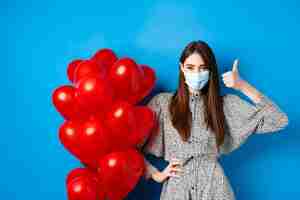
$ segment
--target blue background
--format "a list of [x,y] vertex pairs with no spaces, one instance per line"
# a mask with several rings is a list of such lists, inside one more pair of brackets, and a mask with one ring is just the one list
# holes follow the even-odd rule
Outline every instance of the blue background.
[[[284,1],[261,1],[257,0],[247,1],[129,1],[63,1],[46,0],[42,1],[1,1],[1,76],[1,125],[0,154],[1,160],[0,199],[66,199],[65,175],[74,168],[80,166],[79,162],[67,152],[59,142],[57,132],[63,120],[52,105],[51,95],[54,88],[68,83],[66,73],[67,64],[74,58],[87,58],[101,48],[112,48],[120,57],[127,56],[134,58],[138,63],[148,64],[156,70],[158,81],[154,92],[174,90],[177,86],[179,56],[185,45],[192,40],[204,40],[213,48],[218,62],[220,75],[231,68],[234,58],[240,58],[239,68],[241,76],[279,105],[289,115],[289,124],[287,128],[274,134],[254,135],[239,149],[228,156],[224,156],[221,160],[226,174],[229,178],[238,199],[289,199],[299,197],[300,193],[299,185],[300,149],[299,123],[300,109],[297,103],[299,99],[299,83],[300,9],[299,1],[294,0]],[[159,199],[160,185],[152,181],[147,182],[141,180],[135,190],[130,193],[128,199]],[[149,158],[159,167],[163,167],[165,163]],[[236,92],[231,89],[225,88],[222,82],[222,92]]]

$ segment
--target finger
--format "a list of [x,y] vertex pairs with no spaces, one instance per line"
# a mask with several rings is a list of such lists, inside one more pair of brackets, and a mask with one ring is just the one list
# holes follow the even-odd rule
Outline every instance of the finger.
[[226,78],[222,80],[224,81],[222,82],[227,83],[232,83],[232,79]]
[[168,175],[168,176],[173,177],[179,177],[181,176],[173,172],[169,172]]
[[169,170],[177,172],[183,172],[183,169],[181,168],[173,168]]
[[171,166],[178,165],[182,165],[182,162],[180,161],[171,161],[170,165],[171,163]]
[[222,74],[223,78],[225,76],[231,75],[232,71],[229,71]]
[[232,71],[238,71],[238,67],[239,61],[238,59],[235,59],[233,65]]
[[176,162],[181,162],[182,160],[176,158],[172,158],[170,161],[171,163]]
[[232,81],[232,78],[230,77],[223,77],[222,80],[226,82],[227,81]]

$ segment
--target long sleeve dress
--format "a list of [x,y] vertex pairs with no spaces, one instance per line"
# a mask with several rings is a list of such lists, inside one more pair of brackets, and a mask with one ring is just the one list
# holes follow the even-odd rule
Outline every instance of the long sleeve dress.
[[[151,99],[147,105],[155,112],[158,122],[158,133],[148,138],[142,149],[142,153],[150,154],[170,162],[172,158],[182,159],[183,163],[183,173],[178,177],[169,177],[163,183],[159,200],[235,200],[235,195],[228,179],[218,161],[218,157],[224,154],[228,154],[242,145],[251,134],[255,133],[259,134],[278,131],[284,128],[288,123],[288,116],[274,103],[267,96],[263,95],[261,101],[253,105],[234,94],[227,94],[222,97],[224,101],[223,106],[226,124],[224,142],[218,150],[216,143],[215,136],[210,128],[206,130],[204,122],[204,106],[200,91],[197,93],[190,94],[189,103],[192,114],[192,119],[191,136],[187,142],[182,141],[177,131],[172,125],[168,108],[168,104],[173,94],[170,92],[163,92],[158,94]],[[144,175],[147,181],[151,176],[151,174],[159,170],[154,166],[145,158],[145,163],[146,169]]]

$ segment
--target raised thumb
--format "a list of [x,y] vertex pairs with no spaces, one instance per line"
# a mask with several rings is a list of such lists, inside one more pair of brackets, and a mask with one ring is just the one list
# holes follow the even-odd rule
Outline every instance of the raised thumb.
[[232,71],[238,71],[238,67],[239,61],[238,59],[235,59],[233,65]]

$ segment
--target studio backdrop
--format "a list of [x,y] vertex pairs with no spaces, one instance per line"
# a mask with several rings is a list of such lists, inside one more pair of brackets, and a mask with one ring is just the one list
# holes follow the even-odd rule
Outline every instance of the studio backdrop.
[[[58,128],[64,119],[56,111],[51,102],[51,94],[58,85],[68,84],[66,73],[67,66],[71,60],[79,58],[88,58],[101,48],[112,48],[119,57],[133,57],[138,63],[150,65],[156,71],[157,81],[151,95],[166,91],[174,91],[178,85],[179,56],[186,44],[194,40],[204,40],[209,44],[215,53],[220,74],[230,70],[235,57],[239,59],[239,70],[242,77],[277,103],[289,115],[289,123],[286,129],[270,134],[252,135],[242,147],[228,155],[222,157],[221,162],[235,192],[237,199],[250,200],[265,200],[294,199],[300,196],[299,182],[300,152],[300,129],[299,82],[300,64],[299,60],[300,32],[300,2],[295,0],[251,1],[195,1],[44,1],[1,1],[1,82],[1,105],[2,109],[0,149],[1,165],[0,198],[9,200],[25,199],[38,200],[67,199],[65,180],[67,173],[72,169],[83,165],[64,148],[58,139]],[[128,195],[127,199],[159,199],[161,185],[152,180],[146,181],[141,178],[134,190]],[[227,88],[222,84],[221,90],[222,94],[233,93],[240,95],[243,99],[248,100],[245,96],[231,89]],[[153,164],[162,170],[165,165],[165,161],[148,157]]]

